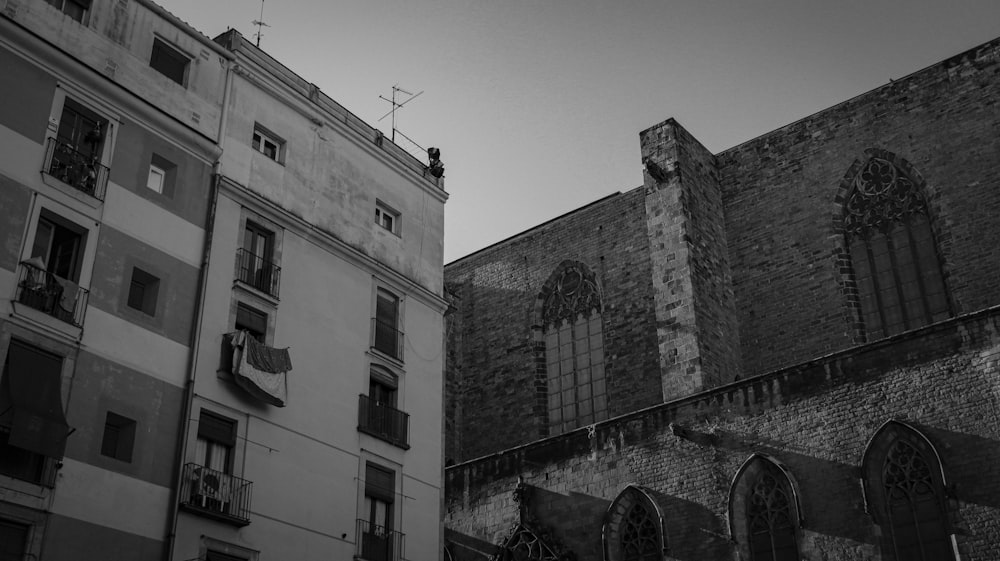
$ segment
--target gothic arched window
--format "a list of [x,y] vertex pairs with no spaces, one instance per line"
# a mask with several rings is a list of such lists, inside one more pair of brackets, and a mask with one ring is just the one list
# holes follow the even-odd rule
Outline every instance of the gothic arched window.
[[565,261],[545,284],[541,296],[541,320],[545,351],[545,362],[548,391],[548,410],[549,434],[558,434],[608,418],[602,319],[602,301],[599,287],[594,276],[586,266],[579,262]]
[[761,454],[754,454],[743,464],[735,477],[730,493],[730,517],[732,537],[740,549],[742,558],[754,561],[797,561],[799,557],[797,538],[800,523],[799,510],[793,482],[785,469],[775,460]]
[[843,221],[846,243],[855,277],[862,319],[868,340],[885,337],[950,317],[951,313],[926,201],[915,179],[890,160],[891,154],[886,157],[871,156],[853,179],[845,204]]
[[866,498],[875,522],[882,527],[882,552],[886,559],[900,561],[938,561],[955,559],[945,507],[945,479],[936,450],[927,438],[916,430],[900,422],[890,421],[879,430],[868,445],[862,461]]
[[603,534],[605,561],[661,561],[665,547],[662,513],[648,491],[636,485],[628,485],[615,499],[605,515]]

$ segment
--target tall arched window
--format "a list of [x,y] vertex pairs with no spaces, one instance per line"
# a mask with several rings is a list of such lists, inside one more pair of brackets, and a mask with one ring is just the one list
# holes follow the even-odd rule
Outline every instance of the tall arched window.
[[753,561],[797,561],[799,557],[797,539],[800,522],[799,508],[793,480],[778,461],[760,454],[753,454],[741,467],[734,478],[730,493],[730,519],[732,536],[741,552],[741,558]]
[[862,460],[866,500],[873,518],[882,528],[882,551],[885,559],[899,561],[938,561],[955,559],[946,512],[945,497],[945,478],[937,452],[926,436],[906,424],[896,421],[889,421],[880,428],[869,444]]
[[919,188],[917,180],[894,163],[892,154],[881,153],[870,157],[855,175],[844,208],[843,226],[858,293],[861,315],[868,341],[885,337],[950,317],[951,313],[926,201]]
[[606,419],[608,415],[603,345],[602,302],[599,286],[594,276],[586,266],[579,262],[567,261],[561,264],[546,283],[540,296],[542,328],[544,341],[546,374],[548,387],[548,410],[549,434],[557,434]]
[[628,485],[614,500],[606,513],[603,528],[604,561],[660,561],[663,557],[665,543],[662,512],[648,490],[636,485]]

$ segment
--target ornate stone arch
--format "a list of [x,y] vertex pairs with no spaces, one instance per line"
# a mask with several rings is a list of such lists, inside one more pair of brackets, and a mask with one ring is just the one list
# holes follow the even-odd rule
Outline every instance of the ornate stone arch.
[[761,453],[753,453],[741,466],[733,477],[729,494],[729,513],[730,535],[740,554],[741,559],[751,560],[766,559],[799,559],[798,543],[803,520],[797,483],[788,469],[777,459]]
[[862,486],[866,509],[875,523],[882,528],[882,551],[885,559],[900,561],[926,561],[956,558],[952,538],[954,532],[947,505],[948,485],[941,457],[933,443],[922,431],[907,423],[897,420],[889,420],[878,429],[869,441],[862,456]]
[[545,437],[595,423],[608,417],[606,378],[603,349],[603,294],[596,276],[586,264],[573,260],[564,260],[548,277],[535,300],[532,313],[532,329],[535,357],[536,414],[540,420],[540,436]]
[[[930,268],[939,272],[926,280],[921,274],[916,280],[927,308],[925,319],[909,319],[907,329],[951,315],[955,307],[947,287],[947,265],[938,241],[945,238],[941,230],[941,221],[934,219],[939,212],[936,194],[919,173],[908,161],[884,149],[870,148],[864,151],[864,158],[855,160],[842,178],[834,200],[834,210],[832,218],[834,247],[833,254],[838,281],[845,298],[844,315],[852,341],[860,344],[885,336],[882,323],[870,321],[883,311],[880,304],[876,302],[879,292],[862,279],[870,278],[867,260],[858,260],[858,248],[852,249],[851,240],[863,237],[866,232],[881,232],[886,239],[891,225],[909,223],[912,217],[919,218],[920,226],[905,226],[913,257],[934,263]],[[929,232],[930,239],[919,243],[914,241],[913,229]],[[940,283],[940,290],[925,291],[925,282]],[[926,303],[928,293],[933,293],[934,304]],[[892,276],[900,277],[894,260]],[[943,290],[943,304],[939,303],[937,294]],[[905,296],[899,291],[899,300],[905,300]],[[866,316],[872,325],[866,326]]]
[[602,538],[604,561],[660,561],[667,551],[665,519],[662,511],[649,490],[636,484],[628,484],[618,495],[606,511],[602,528]]

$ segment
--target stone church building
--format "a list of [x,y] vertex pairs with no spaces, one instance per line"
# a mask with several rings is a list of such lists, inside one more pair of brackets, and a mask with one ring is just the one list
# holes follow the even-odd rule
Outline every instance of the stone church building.
[[1000,38],[715,155],[671,118],[640,133],[644,185],[614,194],[446,265],[445,278],[452,306],[447,325],[445,537],[449,559],[622,561],[657,560],[1000,560],[1000,54]]

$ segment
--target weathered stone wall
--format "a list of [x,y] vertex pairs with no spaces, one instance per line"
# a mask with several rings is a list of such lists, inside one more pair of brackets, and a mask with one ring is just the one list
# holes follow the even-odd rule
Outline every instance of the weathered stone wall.
[[856,160],[865,161],[867,149],[885,150],[908,162],[923,177],[953,311],[960,314],[1000,303],[1000,285],[994,281],[1000,257],[1000,232],[996,218],[1000,209],[1000,137],[997,133],[1000,92],[1000,40],[996,40],[718,154],[734,290],[738,304],[743,366],[746,376],[786,366],[865,341],[857,329],[858,316],[845,287],[844,262],[837,259],[836,249],[843,235],[834,229],[834,215],[842,213],[841,182]]
[[458,309],[449,315],[447,401],[448,457],[458,462],[547,436],[545,390],[537,376],[536,362],[544,349],[539,349],[533,337],[537,297],[546,281],[564,259],[584,262],[596,276],[604,295],[603,328],[610,414],[614,416],[662,402],[650,279],[650,251],[646,233],[643,189],[638,189],[621,194],[616,194],[450,264],[445,269],[446,284]]
[[948,484],[954,495],[947,504],[962,560],[1000,559],[1000,481],[988,476],[1000,460],[1000,363],[1000,309],[990,309],[790,368],[741,381],[599,424],[593,431],[582,429],[446,469],[446,523],[451,552],[460,560],[479,559],[495,550],[519,516],[511,494],[520,476],[533,491],[530,513],[581,561],[601,561],[601,525],[606,508],[628,482],[648,487],[665,514],[668,559],[736,559],[735,546],[730,540],[727,515],[729,486],[740,465],[755,451],[767,454],[782,462],[798,482],[804,524],[798,541],[803,560],[857,560],[879,558],[879,529],[867,513],[859,482],[861,458],[868,442],[882,424],[891,419],[904,420],[927,435],[940,454]]

